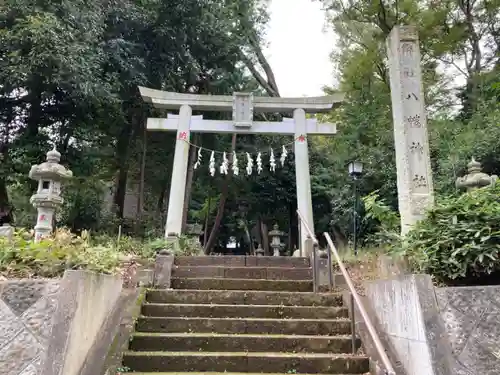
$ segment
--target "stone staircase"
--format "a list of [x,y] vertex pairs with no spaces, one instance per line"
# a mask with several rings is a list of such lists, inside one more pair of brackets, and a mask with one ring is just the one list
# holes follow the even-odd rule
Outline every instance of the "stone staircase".
[[172,277],[172,290],[150,290],[142,307],[142,314],[138,321],[127,352],[123,355],[123,367],[136,375],[213,374],[217,373],[330,374],[363,374],[369,371],[369,361],[367,357],[351,354],[351,331],[348,311],[342,304],[342,296],[332,293],[312,293],[312,271],[308,259],[287,257],[208,256],[204,257],[176,257]]

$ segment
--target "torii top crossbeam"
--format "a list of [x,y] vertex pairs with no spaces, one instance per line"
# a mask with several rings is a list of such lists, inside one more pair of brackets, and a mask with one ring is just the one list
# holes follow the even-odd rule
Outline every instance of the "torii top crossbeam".
[[[167,109],[179,109],[182,105],[187,104],[194,110],[217,111],[233,111],[234,96],[224,95],[208,95],[186,94],[157,90],[144,87],[139,87],[140,93],[145,102],[152,103],[156,108]],[[253,108],[254,112],[291,112],[298,108],[302,109],[307,113],[316,113],[329,112],[334,108],[340,106],[345,97],[344,93],[337,93],[329,96],[294,98],[262,97],[256,96],[252,97]]]

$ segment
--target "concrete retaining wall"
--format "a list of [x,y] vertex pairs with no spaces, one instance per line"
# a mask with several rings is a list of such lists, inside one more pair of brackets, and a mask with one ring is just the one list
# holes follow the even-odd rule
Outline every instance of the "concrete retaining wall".
[[369,283],[366,287],[366,302],[375,319],[382,338],[395,353],[408,375],[500,375],[500,346],[497,341],[500,336],[500,286],[434,288],[429,275],[406,275],[387,280],[382,280]]
[[122,290],[122,278],[83,271],[67,271],[61,280],[15,280],[0,283],[0,375],[67,375],[98,374],[102,369],[109,347],[117,332],[122,317],[122,313],[138,294],[137,290]]
[[79,375],[83,367],[87,354],[96,340],[101,329],[119,299],[122,287],[122,279],[118,277],[97,274],[81,271],[67,271],[61,281],[57,308],[54,315],[51,340],[48,347],[46,360],[43,369],[43,374],[66,375]]
[[500,375],[500,286],[482,286],[480,287],[459,287],[437,288],[436,293],[441,315],[446,327],[452,350],[453,358],[454,374],[461,375]]
[[0,375],[36,375],[41,374],[41,367],[48,348],[52,330],[52,318],[55,314],[60,286],[60,280],[21,280],[17,281],[0,282]]
[[451,349],[439,311],[431,279],[428,275],[406,275],[394,279],[377,281],[370,283],[366,286],[366,298],[376,316],[380,330],[395,352],[405,371],[409,375],[452,375]]

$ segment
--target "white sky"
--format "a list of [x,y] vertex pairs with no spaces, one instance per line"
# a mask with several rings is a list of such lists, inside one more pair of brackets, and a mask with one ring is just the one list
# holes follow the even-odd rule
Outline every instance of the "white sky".
[[272,0],[270,9],[271,17],[267,37],[269,45],[265,52],[275,75],[281,96],[312,96],[323,95],[322,86],[333,84],[333,65],[330,61],[329,55],[335,46],[335,38],[332,32],[324,33],[325,15],[321,8],[321,2],[310,0]]

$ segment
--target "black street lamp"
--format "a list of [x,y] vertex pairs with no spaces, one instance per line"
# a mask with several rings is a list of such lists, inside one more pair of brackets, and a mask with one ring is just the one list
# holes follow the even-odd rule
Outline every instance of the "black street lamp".
[[353,179],[354,200],[353,215],[353,239],[354,255],[357,255],[357,237],[358,225],[357,221],[358,217],[359,197],[358,186],[358,180],[361,176],[363,171],[363,164],[358,161],[354,161],[348,164],[348,170],[349,174]]

